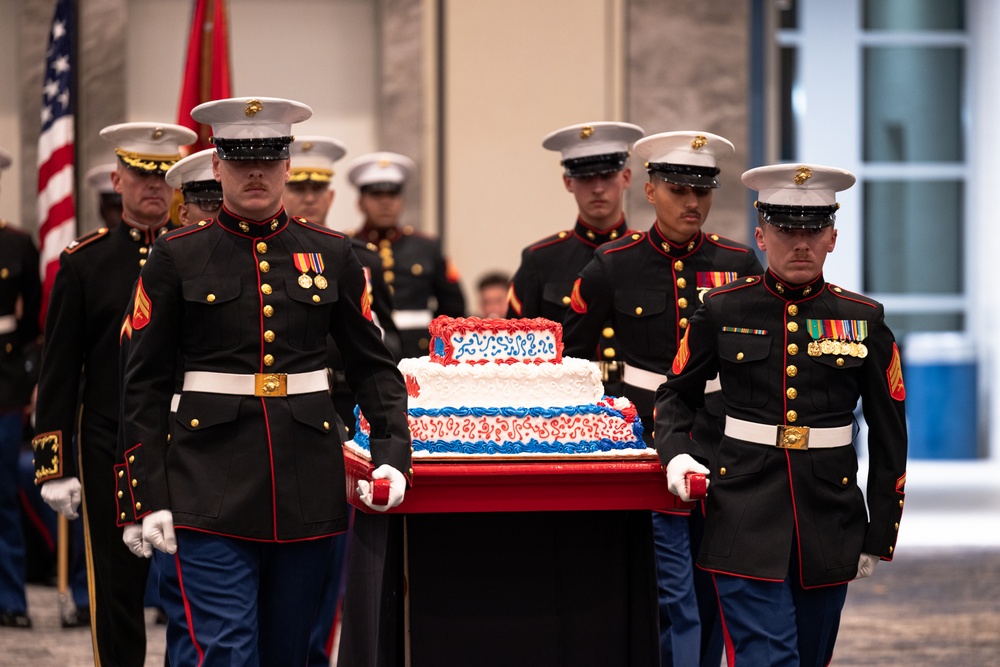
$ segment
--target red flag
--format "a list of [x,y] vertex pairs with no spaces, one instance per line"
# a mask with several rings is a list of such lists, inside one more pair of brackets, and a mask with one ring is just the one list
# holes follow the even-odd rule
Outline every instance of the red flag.
[[204,102],[231,97],[227,18],[224,0],[194,0],[195,4],[189,39],[185,71],[181,89],[177,123],[198,133],[198,141],[186,149],[188,154],[213,147],[209,140],[211,130],[209,126],[195,122],[190,115],[192,109]]
[[38,193],[37,200],[40,242],[40,270],[43,287],[40,322],[43,328],[50,293],[58,266],[60,252],[77,236],[74,194],[74,68],[76,25],[73,0],[58,0],[50,30],[42,95],[41,126],[38,148]]

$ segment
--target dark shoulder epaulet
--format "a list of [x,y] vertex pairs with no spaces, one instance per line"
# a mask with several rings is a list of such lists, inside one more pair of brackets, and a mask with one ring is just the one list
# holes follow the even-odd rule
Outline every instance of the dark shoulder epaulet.
[[344,234],[298,216],[292,216],[291,219],[298,224],[310,230],[322,233],[339,238],[345,238]]
[[600,246],[597,251],[602,254],[606,254],[630,248],[641,242],[646,236],[646,232],[634,231],[614,241],[611,241]]
[[216,221],[214,218],[201,220],[196,223],[176,228],[167,232],[162,236],[168,241],[172,241],[213,227]]
[[860,303],[873,307],[879,307],[879,302],[862,294],[846,290],[838,286],[828,283],[827,287],[832,294],[840,298]]
[[106,227],[102,227],[97,230],[76,239],[67,246],[64,251],[68,254],[72,254],[78,251],[82,248],[91,245],[100,239],[105,238],[108,234],[110,230]]
[[539,240],[527,247],[527,251],[531,252],[560,243],[564,242],[570,239],[572,235],[571,231],[564,230]]
[[750,276],[741,278],[728,284],[716,287],[708,291],[705,295],[708,298],[746,288],[760,283],[763,276]]
[[728,249],[744,252],[750,252],[750,248],[746,245],[713,233],[707,233],[705,237],[707,241],[717,246]]

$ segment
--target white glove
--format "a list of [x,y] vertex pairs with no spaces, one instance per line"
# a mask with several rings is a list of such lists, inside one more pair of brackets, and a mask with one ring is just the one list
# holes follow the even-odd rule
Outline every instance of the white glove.
[[[709,469],[700,464],[688,454],[681,454],[672,458],[667,466],[666,475],[669,491],[678,497],[683,501],[687,502],[691,500],[687,485],[686,474],[691,472],[709,475]],[[706,489],[710,480],[706,479]]]
[[152,554],[152,546],[142,538],[142,523],[132,523],[123,527],[123,541],[128,548],[135,556],[139,557],[150,558]]
[[862,553],[859,560],[858,569],[855,579],[861,579],[870,576],[874,571],[876,566],[880,560],[879,556],[863,553]]
[[157,510],[142,518],[142,540],[156,549],[168,554],[176,553],[177,547],[172,518],[172,513],[168,510]]
[[51,480],[42,483],[40,492],[42,499],[55,511],[69,519],[75,519],[79,516],[77,509],[81,500],[81,485],[79,479],[75,477],[68,477],[59,479]]
[[384,511],[397,506],[403,501],[406,487],[406,480],[402,473],[388,464],[382,464],[372,472],[372,479],[388,479],[390,484],[388,504],[384,505],[374,505],[372,501],[372,485],[366,480],[358,480],[357,491],[362,502],[369,507],[377,511]]

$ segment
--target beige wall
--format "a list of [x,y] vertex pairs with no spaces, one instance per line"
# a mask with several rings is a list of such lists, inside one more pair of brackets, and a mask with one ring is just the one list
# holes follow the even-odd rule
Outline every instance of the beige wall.
[[[20,161],[24,158],[20,150],[20,113],[16,95],[11,94],[20,89],[19,69],[15,66],[0,66],[0,111],[0,145],[15,158],[14,164],[0,175],[0,218],[17,222],[21,222],[21,174]],[[16,64],[18,60],[18,29],[21,23],[21,3],[17,0],[0,0],[0,63]]]
[[542,138],[551,131],[567,125],[594,120],[624,120],[617,111],[621,101],[615,94],[620,85],[618,20],[622,3],[616,0],[508,0],[499,4],[453,0],[444,3],[444,51],[443,110],[444,127],[443,176],[446,184],[444,207],[447,248],[462,272],[470,304],[476,279],[488,269],[516,270],[523,246],[574,224],[576,213],[574,198],[563,188],[559,154],[541,148]]

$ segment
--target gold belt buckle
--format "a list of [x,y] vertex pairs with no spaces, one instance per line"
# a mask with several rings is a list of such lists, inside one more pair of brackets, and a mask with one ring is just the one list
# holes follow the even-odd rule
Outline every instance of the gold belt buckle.
[[287,374],[281,373],[255,373],[255,388],[254,395],[260,397],[280,397],[287,396]]
[[602,382],[615,382],[619,381],[619,366],[617,361],[598,361],[599,368]]
[[784,425],[777,426],[777,434],[776,447],[780,448],[802,450],[808,449],[809,433],[809,427]]

